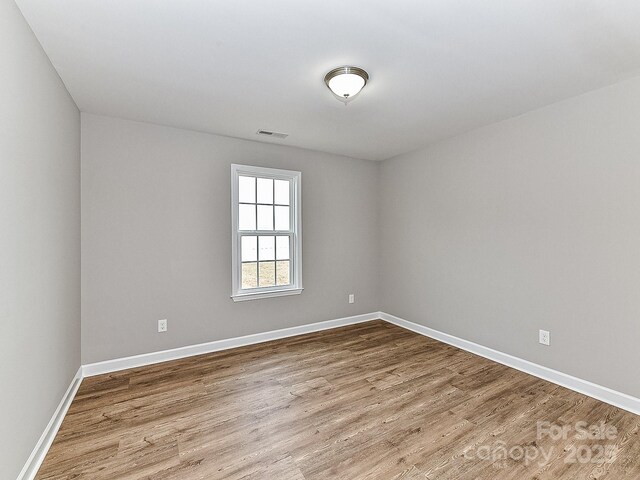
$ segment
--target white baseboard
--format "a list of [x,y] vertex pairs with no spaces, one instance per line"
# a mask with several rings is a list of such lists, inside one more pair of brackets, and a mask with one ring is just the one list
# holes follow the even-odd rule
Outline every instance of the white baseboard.
[[551,382],[620,408],[640,416],[640,399],[611,389],[531,362],[466,340],[400,318],[383,312],[379,312],[379,318],[395,325],[443,342],[502,364]]
[[261,343],[273,340],[315,332],[379,319],[379,312],[359,315],[288,328],[233,338],[215,341],[172,349],[110,360],[83,365],[82,372],[84,377],[93,376],[157,363],[164,362],[207,353]]
[[73,379],[45,429],[16,480],[32,480],[35,476],[45,457],[78,390],[82,380],[82,367],[80,367]]
[[640,399],[611,389],[496,350],[417,324],[383,312],[372,313],[359,315],[272,331],[178,348],[82,365],[82,377],[98,375],[207,353],[261,343],[274,340],[380,319],[420,334],[443,342],[513,368],[578,392],[623,409],[640,416]]
[[16,480],[33,480],[53,441],[83,378],[162,362],[285,338],[379,319],[459,348],[594,398],[640,416],[640,399],[572,376],[487,347],[381,312],[365,314],[239,337],[116,359],[84,365],[79,369],[26,463]]

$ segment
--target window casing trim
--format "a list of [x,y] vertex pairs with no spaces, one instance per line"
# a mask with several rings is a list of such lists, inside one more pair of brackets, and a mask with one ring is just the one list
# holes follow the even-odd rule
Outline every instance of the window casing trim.
[[[287,295],[294,295],[302,293],[302,243],[301,220],[301,172],[236,164],[231,164],[231,204],[232,226],[232,290],[231,297],[235,302]],[[239,176],[245,176],[286,180],[290,182],[290,229],[285,231],[279,230],[258,230],[242,231],[238,230]],[[290,285],[267,287],[260,287],[249,289],[242,289],[241,280],[242,261],[239,257],[241,250],[241,242],[244,235],[262,235],[285,235],[290,237],[290,243],[291,281]]]

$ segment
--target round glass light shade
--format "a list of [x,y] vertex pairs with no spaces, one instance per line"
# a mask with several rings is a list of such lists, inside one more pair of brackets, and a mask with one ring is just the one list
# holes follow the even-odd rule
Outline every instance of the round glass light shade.
[[354,98],[362,89],[366,84],[369,77],[367,72],[357,67],[339,67],[328,73],[325,77],[325,82],[329,89],[342,101],[346,103]]
[[355,96],[364,87],[365,83],[363,78],[354,74],[343,74],[332,78],[329,82],[329,88],[338,96],[347,98]]

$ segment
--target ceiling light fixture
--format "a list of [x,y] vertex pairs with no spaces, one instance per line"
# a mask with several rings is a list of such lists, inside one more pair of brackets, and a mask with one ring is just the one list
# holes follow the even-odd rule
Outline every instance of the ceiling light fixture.
[[363,89],[369,79],[368,73],[360,67],[344,66],[333,69],[326,74],[324,80],[326,85],[336,97],[346,105],[349,102]]

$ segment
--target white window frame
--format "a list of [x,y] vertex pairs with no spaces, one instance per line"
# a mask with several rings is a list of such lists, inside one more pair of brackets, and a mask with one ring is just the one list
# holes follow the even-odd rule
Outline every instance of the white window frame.
[[[302,293],[302,242],[301,219],[301,172],[236,164],[231,164],[231,199],[232,221],[232,292],[231,297],[235,302],[288,295],[294,295]],[[290,181],[290,230],[286,231],[271,230],[267,231],[260,230],[240,231],[238,227],[239,203],[239,176],[247,176],[285,180]],[[242,262],[240,257],[241,253],[241,240],[243,235],[289,235],[290,241],[291,284],[284,286],[260,287],[249,289],[243,289],[241,282]]]

